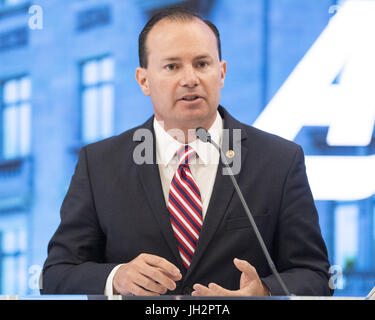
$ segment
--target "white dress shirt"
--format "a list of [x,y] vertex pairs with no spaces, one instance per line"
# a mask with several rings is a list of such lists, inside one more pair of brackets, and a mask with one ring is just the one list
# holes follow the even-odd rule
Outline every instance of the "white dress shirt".
[[[202,207],[202,217],[204,219],[210,199],[216,175],[219,159],[219,154],[216,148],[209,143],[205,143],[197,139],[189,144],[196,153],[197,157],[193,158],[189,166],[196,183],[201,193]],[[154,119],[154,127],[156,139],[156,159],[158,164],[163,192],[166,205],[168,208],[169,191],[170,185],[174,175],[178,167],[178,163],[177,152],[183,145],[166,132],[159,122]],[[223,121],[218,112],[215,121],[209,130],[212,140],[220,146],[223,127]]]
[[[189,166],[196,183],[201,193],[202,207],[202,218],[204,220],[212,192],[215,179],[220,158],[219,153],[216,148],[209,143],[205,143],[197,139],[188,144],[196,152],[197,156],[193,158]],[[153,127],[154,127],[156,142],[156,160],[158,164],[163,192],[166,205],[168,208],[169,191],[170,185],[174,175],[178,167],[177,151],[184,145],[172,137],[169,133],[164,130],[162,122],[159,123],[154,117]],[[220,146],[222,141],[223,120],[218,112],[216,118],[209,131],[211,138],[216,144]],[[113,269],[107,279],[104,295],[113,295],[113,288],[112,283],[114,275],[122,263]]]

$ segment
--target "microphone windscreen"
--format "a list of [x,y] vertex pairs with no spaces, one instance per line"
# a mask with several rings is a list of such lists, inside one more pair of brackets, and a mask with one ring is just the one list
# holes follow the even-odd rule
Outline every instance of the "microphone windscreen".
[[195,131],[197,137],[203,142],[209,142],[211,137],[210,136],[210,135],[206,129],[202,127],[197,127]]

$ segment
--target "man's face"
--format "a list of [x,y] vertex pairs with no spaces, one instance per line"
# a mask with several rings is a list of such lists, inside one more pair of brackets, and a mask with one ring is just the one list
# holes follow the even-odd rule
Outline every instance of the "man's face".
[[155,116],[158,121],[164,121],[165,130],[177,128],[183,130],[200,126],[209,129],[216,117],[216,111],[219,104],[221,90],[223,86],[226,70],[226,62],[219,60],[216,38],[211,29],[203,22],[197,19],[187,22],[171,21],[165,19],[158,22],[149,33],[146,42],[148,62],[147,69],[137,68],[136,77],[145,95],[151,96]]

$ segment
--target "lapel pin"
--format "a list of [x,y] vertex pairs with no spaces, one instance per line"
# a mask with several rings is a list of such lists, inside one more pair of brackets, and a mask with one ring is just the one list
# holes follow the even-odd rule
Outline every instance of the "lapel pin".
[[233,150],[229,150],[226,152],[226,156],[231,159],[232,158],[234,157],[235,153]]

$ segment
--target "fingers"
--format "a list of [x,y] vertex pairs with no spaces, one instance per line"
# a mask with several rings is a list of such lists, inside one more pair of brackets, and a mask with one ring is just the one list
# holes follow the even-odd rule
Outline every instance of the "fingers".
[[139,272],[142,276],[140,280],[146,287],[143,287],[149,290],[153,287],[153,283],[157,282],[158,283],[163,287],[172,291],[176,289],[176,276],[172,277],[171,278],[169,274],[163,272],[162,269],[150,266],[146,264],[140,267]]
[[138,293],[133,292],[133,294],[142,295],[148,295],[148,293],[151,293],[156,295],[165,294],[167,291],[167,289],[172,290],[175,286],[173,282],[173,284],[169,284],[169,287],[150,278],[141,274],[138,274],[138,275],[134,277],[133,281],[136,286],[140,287],[141,290],[138,290]]
[[226,296],[235,295],[235,291],[231,291],[224,288],[220,286],[215,283],[210,283],[207,287],[200,284],[195,284],[193,287],[194,291],[192,292],[192,296]]
[[131,283],[128,287],[129,293],[139,296],[159,296],[160,294],[156,292],[154,292],[147,290],[140,286],[135,283]]
[[154,255],[146,254],[141,254],[130,262],[120,267],[114,275],[113,282],[114,291],[122,294],[149,295],[156,295],[165,294],[169,290],[173,291],[176,287],[175,281],[181,280],[182,276],[178,268],[163,258]]
[[241,295],[262,296],[269,296],[269,290],[267,286],[262,282],[255,268],[251,264],[244,260],[236,259],[234,261],[235,266],[242,272],[240,280],[240,290],[236,292]]
[[155,267],[160,268],[161,271],[177,280],[181,280],[182,276],[179,269],[174,265],[165,259],[161,257],[155,256],[156,255],[143,254],[144,256],[145,262],[149,265]]
[[257,271],[256,270],[251,264],[244,260],[241,260],[237,258],[236,257],[233,261],[238,270],[239,270],[245,274],[246,274],[249,280],[257,279],[258,277]]
[[195,284],[193,287],[194,291],[192,293],[193,296],[265,296],[269,293],[260,279],[256,270],[251,264],[246,261],[235,258],[233,262],[237,268],[241,271],[240,286],[238,290],[228,290],[214,283],[210,283],[207,287],[200,284]]

